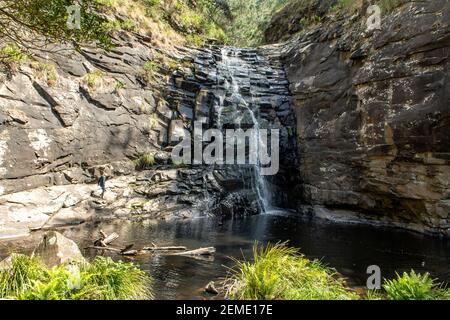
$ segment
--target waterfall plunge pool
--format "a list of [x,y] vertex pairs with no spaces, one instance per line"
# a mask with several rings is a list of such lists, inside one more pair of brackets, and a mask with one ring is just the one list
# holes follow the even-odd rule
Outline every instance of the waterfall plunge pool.
[[[382,276],[388,278],[394,277],[396,271],[401,272],[413,269],[419,272],[429,272],[441,281],[450,283],[450,241],[391,228],[382,228],[363,225],[352,225],[338,224],[317,220],[309,220],[289,213],[266,214],[224,221],[213,218],[201,218],[179,221],[149,221],[137,223],[120,220],[92,225],[88,224],[57,230],[75,241],[82,248],[92,245],[93,241],[98,238],[98,232],[101,228],[107,233],[116,232],[121,236],[113,245],[120,247],[132,243],[138,248],[154,243],[158,245],[181,245],[193,249],[201,247],[214,246],[217,250],[214,260],[208,261],[179,256],[143,256],[130,259],[151,274],[154,279],[154,288],[156,299],[204,299],[209,297],[203,293],[203,289],[208,282],[222,278],[227,274],[227,267],[233,266],[233,262],[229,257],[251,259],[252,247],[256,241],[261,243],[285,241],[296,247],[310,259],[320,258],[327,265],[335,268],[348,279],[348,284],[355,287],[364,287],[367,279],[366,268],[371,265],[377,265],[381,268]],[[0,258],[6,257],[10,251],[21,252],[30,252],[20,240],[12,246],[0,242]],[[88,257],[94,257],[99,252],[85,249],[84,254]],[[113,254],[112,259],[124,259]]]

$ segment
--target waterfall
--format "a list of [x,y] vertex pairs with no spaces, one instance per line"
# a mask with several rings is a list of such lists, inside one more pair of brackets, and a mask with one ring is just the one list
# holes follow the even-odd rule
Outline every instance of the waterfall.
[[[233,217],[272,212],[276,207],[285,207],[292,184],[291,172],[297,171],[296,156],[295,117],[291,109],[291,100],[288,81],[279,55],[270,48],[241,49],[211,44],[201,48],[189,49],[192,60],[187,66],[178,68],[172,75],[171,84],[165,93],[166,102],[177,111],[169,115],[161,106],[157,111],[172,119],[166,132],[161,130],[160,139],[182,132],[188,132],[191,159],[196,158],[203,149],[203,163],[196,161],[190,172],[196,176],[188,182],[196,185],[180,201],[192,202],[194,208],[200,215],[205,214]],[[178,142],[171,142],[167,149],[172,150]],[[195,140],[200,134],[205,139],[201,142]],[[198,201],[193,201],[194,195],[202,199]],[[283,158],[278,158],[281,151]],[[242,145],[244,138],[246,145]]]
[[[235,128],[245,128],[249,126],[253,128],[253,135],[250,142],[256,143],[256,148],[248,148],[257,154],[248,155],[248,159],[252,156],[257,160],[256,164],[252,165],[250,169],[252,173],[251,189],[256,193],[260,212],[264,213],[271,209],[269,186],[265,178],[261,173],[260,148],[267,142],[262,139],[260,132],[261,126],[261,122],[259,118],[259,106],[254,100],[251,82],[252,75],[256,74],[255,66],[250,63],[245,59],[241,58],[242,49],[224,47],[221,51],[221,59],[217,64],[218,79],[223,80],[223,86],[218,82],[219,91],[223,87],[224,95],[220,95],[215,110],[217,119],[216,124],[218,129],[224,129],[225,124],[231,125]],[[254,52],[250,59],[258,60],[257,52]]]

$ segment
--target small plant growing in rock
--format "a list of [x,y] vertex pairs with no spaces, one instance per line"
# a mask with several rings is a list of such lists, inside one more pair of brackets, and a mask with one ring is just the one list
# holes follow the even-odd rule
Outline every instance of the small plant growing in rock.
[[114,0],[95,0],[95,1],[103,6],[109,7],[113,7],[115,3],[114,4]]
[[131,204],[131,209],[135,211],[142,211],[144,208],[146,204],[146,201],[142,200],[135,202]]
[[173,59],[169,59],[168,63],[167,61],[166,64],[167,68],[171,71],[175,71],[179,66],[179,63],[177,61]]
[[411,2],[411,0],[381,0],[377,1],[377,3],[380,7],[382,10],[382,11],[387,13],[392,11],[396,8],[408,2]]
[[5,45],[0,49],[0,61],[8,70],[12,72],[16,72],[22,63],[24,63],[30,57],[25,53],[22,50],[17,44],[9,43]]
[[338,0],[335,4],[330,7],[330,12],[336,12],[342,10],[351,10],[355,8],[355,3],[357,3],[353,0]]
[[138,30],[138,26],[137,25],[133,20],[127,19],[120,23],[120,29],[127,31],[136,31]]
[[320,16],[314,15],[315,16],[307,17],[303,17],[299,22],[302,28],[307,28],[315,24],[320,23],[322,19]]
[[287,127],[287,133],[289,138],[293,136],[294,135],[292,127]]
[[155,159],[154,153],[148,152],[146,152],[138,157],[134,162],[135,166],[137,170],[145,170],[150,168],[154,166],[156,162]]
[[51,86],[55,85],[58,79],[58,74],[54,65],[51,64],[38,61],[33,61],[32,63],[31,61],[31,66],[36,72],[36,76],[40,79],[45,80],[49,86]]
[[158,64],[154,61],[152,60],[148,60],[143,66],[143,76],[144,80],[148,83],[149,83],[156,79],[155,78],[156,73],[159,69],[159,68]]
[[149,72],[156,72],[158,70],[158,66],[155,61],[150,60],[146,62],[143,67],[144,71]]
[[205,38],[199,35],[194,34],[192,35],[188,35],[186,38],[187,43],[194,46],[200,47],[204,45],[205,43]]
[[126,88],[126,86],[124,82],[120,80],[116,79],[115,84],[116,89],[122,89]]
[[94,90],[97,85],[99,80],[100,80],[104,77],[104,73],[101,71],[99,70],[95,70],[90,72],[85,76],[84,80],[89,88]]
[[161,2],[161,0],[144,0],[144,4],[151,7],[159,5]]

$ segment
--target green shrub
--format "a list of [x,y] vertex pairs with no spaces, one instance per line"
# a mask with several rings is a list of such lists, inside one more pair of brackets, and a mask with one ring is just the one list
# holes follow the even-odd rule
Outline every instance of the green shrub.
[[105,7],[113,7],[115,3],[114,4],[114,0],[95,0],[95,2]]
[[150,6],[148,7],[153,7],[159,5],[161,2],[161,0],[143,0],[145,5]]
[[368,290],[366,296],[366,300],[386,300],[386,297],[381,290]]
[[149,60],[143,65],[143,69],[142,76],[144,80],[148,83],[150,83],[156,79],[155,76],[159,69],[159,68],[158,64],[154,61],[153,60]]
[[302,255],[294,248],[290,248],[283,244],[277,244],[259,248],[256,244],[253,250],[253,262],[243,261],[236,261],[235,267],[231,269],[231,274],[226,281],[227,295],[230,299],[269,300],[279,299],[288,300],[337,300],[358,299],[358,295],[346,287],[343,279],[339,277],[334,270],[326,267],[316,260],[310,261]]
[[320,16],[314,15],[315,16],[307,17],[303,17],[299,22],[302,28],[307,28],[315,24],[320,23],[322,19]]
[[8,61],[21,63],[27,60],[28,58],[27,54],[24,53],[17,45],[12,43],[8,43],[0,49],[0,58],[5,60]]
[[136,31],[138,30],[138,26],[137,25],[133,20],[127,19],[120,23],[120,27],[122,30],[129,31]]
[[112,48],[112,42],[108,34],[107,24],[107,18],[98,14],[102,6],[98,1],[78,1],[81,19],[80,28],[67,28],[68,16],[67,7],[73,3],[73,1],[61,0],[42,0],[24,1],[1,1],[1,6],[0,15],[2,34],[13,42],[32,48],[34,52],[44,48],[36,41],[38,38],[46,43],[59,43],[63,42],[72,43],[76,46],[83,43],[95,43],[105,48]]
[[167,70],[174,71],[179,68],[180,63],[177,61],[173,59],[168,59],[168,60],[165,65],[169,69]]
[[199,47],[204,45],[205,43],[205,38],[202,36],[194,34],[195,35],[190,35],[186,36],[186,40],[188,44]]
[[450,298],[449,292],[437,283],[435,279],[430,278],[428,273],[423,275],[416,274],[413,270],[409,273],[404,272],[401,276],[397,273],[397,278],[393,280],[386,280],[383,285],[383,287],[387,294],[389,300],[437,300]]
[[[234,45],[243,47],[256,46],[263,44],[265,30],[270,23],[272,18],[277,11],[285,6],[286,4],[292,2],[289,0],[248,0],[244,1],[240,0],[228,0],[226,2],[233,18],[228,21],[222,23],[223,29],[229,38],[228,42]],[[305,0],[300,0],[298,5],[301,5]]]
[[135,165],[137,170],[145,170],[151,168],[155,163],[155,158],[153,153],[148,152],[139,156],[135,161]]
[[184,12],[180,17],[181,22],[184,26],[185,28],[193,30],[200,30],[202,23],[202,16],[193,12]]
[[330,11],[333,12],[339,11],[342,10],[349,10],[354,9],[356,2],[353,0],[338,0],[335,4],[330,7]]
[[9,70],[13,72],[18,70],[21,64],[25,62],[29,58],[27,54],[22,51],[20,47],[13,43],[9,43],[5,45],[0,49],[0,62]]
[[81,274],[82,272],[81,283],[85,290],[84,296],[90,298],[98,298],[108,300],[141,300],[154,298],[151,289],[152,280],[147,274],[132,263],[116,262],[109,258],[97,257],[93,262],[82,267]]
[[68,265],[63,265],[49,269],[37,259],[21,255],[13,255],[11,268],[0,269],[0,298],[5,298],[25,300],[128,300],[151,299],[153,295],[151,289],[151,278],[144,272],[131,263],[115,262],[109,258],[97,257],[90,263],[78,263],[73,265],[79,269],[79,279],[67,270]]

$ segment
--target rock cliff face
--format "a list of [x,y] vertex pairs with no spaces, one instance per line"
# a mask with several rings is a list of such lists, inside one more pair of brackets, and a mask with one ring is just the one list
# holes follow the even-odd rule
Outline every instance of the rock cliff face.
[[[144,36],[121,32],[114,36],[115,48],[109,52],[87,47],[78,52],[63,47],[36,62],[22,64],[13,74],[3,74],[0,93],[0,238],[29,234],[29,228],[57,226],[94,219],[124,218],[129,219],[187,217],[208,213],[229,215],[257,213],[261,211],[261,197],[275,206],[289,208],[334,220],[357,221],[364,220],[450,236],[450,3],[444,0],[407,3],[391,13],[382,14],[382,30],[366,32],[366,7],[351,17],[339,14],[328,17],[282,44],[253,49],[225,48],[213,45],[202,48],[173,48],[169,50],[151,47]],[[259,128],[280,129],[280,173],[261,182],[255,174],[256,167],[240,168],[217,165],[189,165],[171,162],[170,153],[176,143],[169,137],[194,131],[194,120],[204,120],[203,128],[249,128],[257,124]],[[283,35],[299,31],[294,22],[284,23],[289,14],[281,12],[271,24],[271,42],[277,42]],[[101,168],[105,169],[110,179],[104,199],[100,198],[96,184]],[[145,170],[137,171],[132,160],[145,153],[151,154],[155,163]],[[323,1],[315,1],[304,12],[318,9],[324,15]],[[263,198],[264,188],[271,189]]]
[[[366,32],[366,7],[352,17],[337,15],[299,34],[279,47],[283,54],[287,75],[290,82],[297,122],[302,202],[315,206],[317,214],[333,219],[365,219],[450,236],[450,4],[447,0],[408,3],[382,16],[381,30]],[[284,25],[283,14],[271,24],[273,29],[276,24]]]
[[[217,166],[189,165],[171,162],[170,152],[179,141],[172,141],[172,137],[193,131],[195,120],[204,119],[203,129],[218,127],[218,118],[228,128],[236,127],[235,115],[245,115],[237,110],[229,118],[225,111],[242,103],[254,111],[257,118],[262,120],[266,128],[281,129],[281,148],[285,155],[280,173],[271,179],[277,202],[287,205],[288,199],[281,190],[288,184],[295,185],[293,178],[289,177],[290,168],[295,165],[295,120],[291,111],[288,84],[277,54],[268,48],[259,50],[245,50],[235,49],[224,55],[221,47],[163,49],[151,47],[145,37],[120,32],[114,35],[115,48],[109,52],[87,47],[78,52],[60,47],[46,58],[16,66],[16,72],[4,76],[0,89],[0,213],[1,237],[27,235],[30,228],[58,226],[70,223],[80,223],[89,219],[124,218],[131,219],[189,217],[200,214],[242,215],[260,212],[258,201],[255,197],[254,168],[247,170]],[[136,171],[133,160],[145,153],[151,154],[155,163],[142,171]],[[96,184],[101,170],[105,170],[109,178],[104,199],[100,198]],[[243,64],[235,67],[232,75],[222,63],[229,55]],[[240,80],[236,81],[242,101],[236,101],[236,95],[230,94],[230,84],[235,74]],[[224,111],[224,115],[218,115],[219,109]]]

